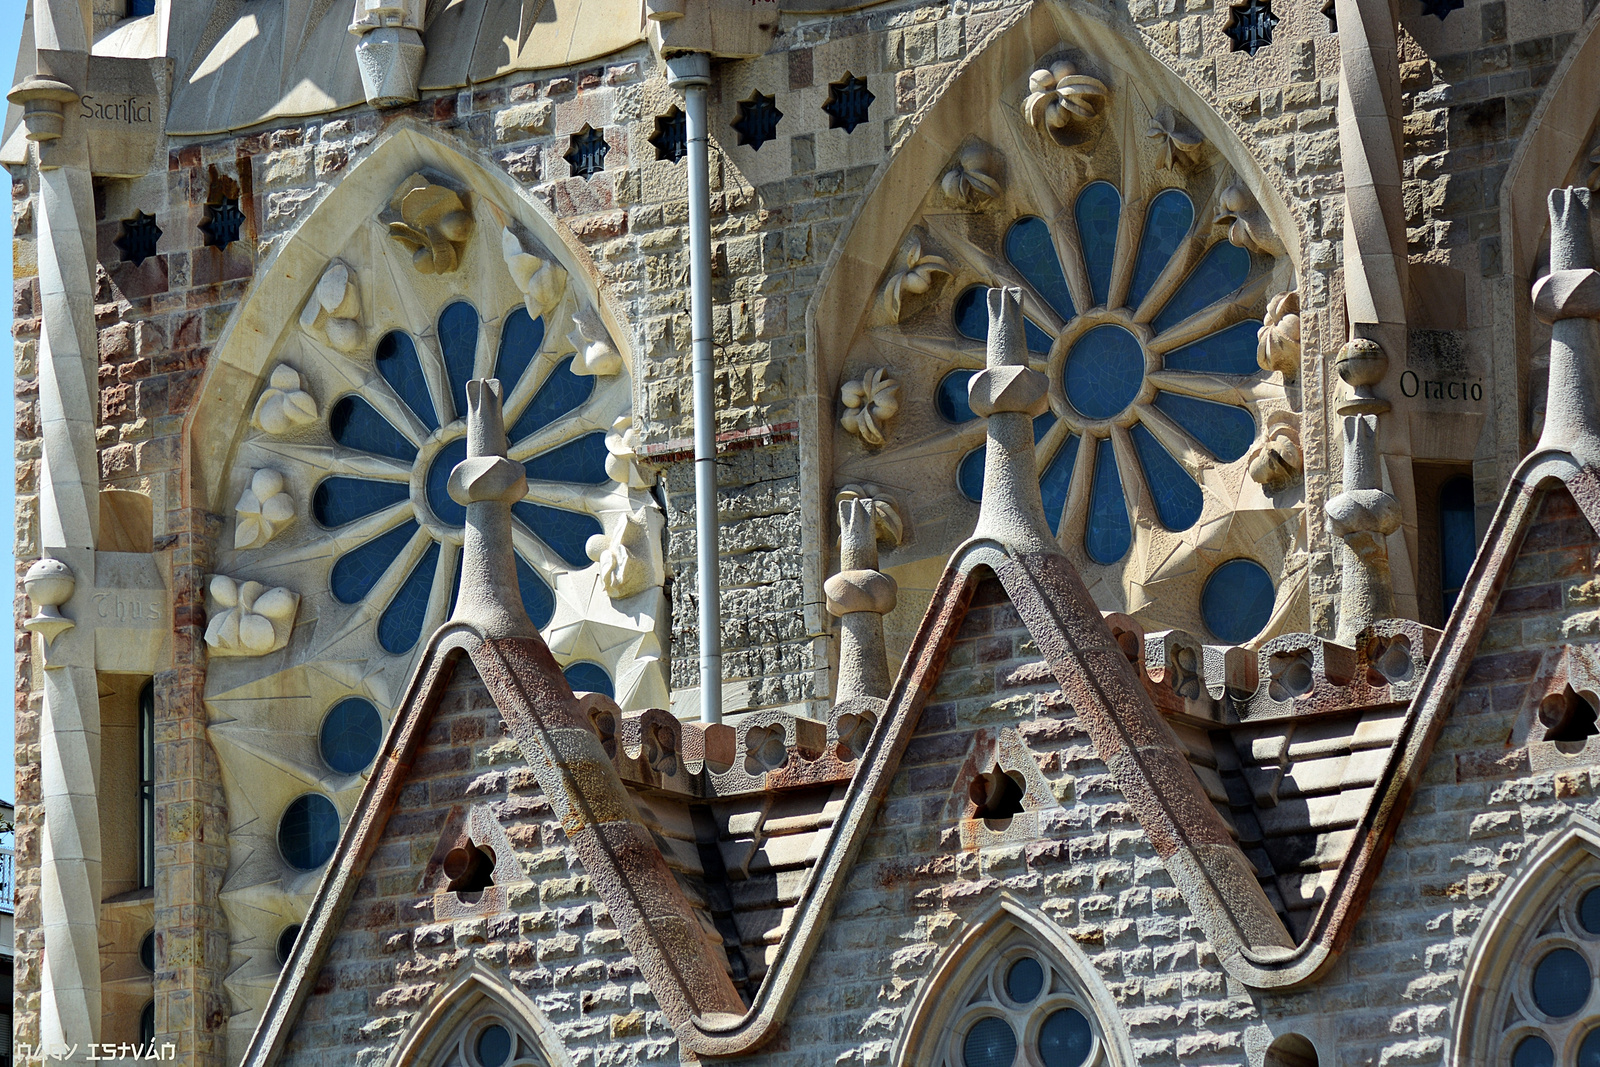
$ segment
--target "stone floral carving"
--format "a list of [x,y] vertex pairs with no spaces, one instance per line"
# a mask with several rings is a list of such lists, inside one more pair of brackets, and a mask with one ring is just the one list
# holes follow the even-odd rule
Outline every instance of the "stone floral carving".
[[622,370],[622,358],[610,339],[596,312],[591,308],[585,307],[574,313],[572,320],[573,327],[567,336],[576,351],[571,368],[573,374],[601,376],[613,376]]
[[1060,144],[1069,145],[1082,141],[1082,136],[1075,128],[1097,117],[1110,90],[1102,81],[1081,73],[1068,60],[1058,60],[1048,67],[1035,70],[1029,80],[1030,92],[1023,104],[1023,114],[1027,121],[1042,133],[1047,133]]
[[861,379],[846,382],[841,389],[841,400],[846,409],[841,418],[841,425],[846,431],[859,437],[868,445],[879,446],[885,444],[884,427],[897,414],[899,405],[899,382],[887,376],[886,368],[873,368],[866,371]]
[[1000,174],[1000,158],[997,151],[983,141],[974,141],[960,151],[951,167],[942,178],[942,190],[951,198],[975,206],[981,206],[998,197],[1002,189]]
[[422,274],[448,274],[458,269],[463,248],[471,232],[473,220],[461,198],[454,190],[433,183],[418,172],[403,182],[390,201],[390,210],[400,218],[388,224],[391,237],[411,252],[414,267]]
[[924,253],[920,235],[914,233],[907,237],[900,250],[900,264],[889,276],[882,294],[882,304],[889,321],[899,323],[905,294],[925,294],[930,290],[936,277],[940,275],[948,276],[951,272],[950,264],[941,256]]
[[1200,135],[1185,128],[1181,116],[1173,109],[1169,107],[1160,110],[1151,120],[1146,132],[1146,137],[1156,142],[1160,159],[1159,166],[1169,168],[1195,163],[1203,139]]
[[839,489],[835,498],[835,504],[848,500],[861,500],[873,517],[877,540],[892,547],[900,545],[904,538],[904,524],[898,509],[886,490],[879,486],[862,483],[852,483]]
[[36,613],[22,623],[24,630],[41,634],[47,651],[56,636],[75,626],[73,621],[60,613],[59,606],[72,596],[75,588],[75,577],[68,564],[50,557],[44,557],[32,564],[24,577],[25,592],[35,605]]
[[348,353],[357,350],[365,341],[365,331],[360,321],[361,304],[356,272],[343,263],[335,260],[323,273],[306,304],[299,319],[302,329],[315,337],[320,337],[337,350]]
[[1216,224],[1227,226],[1230,243],[1257,253],[1273,255],[1283,254],[1283,246],[1258,203],[1243,182],[1236,179],[1219,196],[1219,210],[1214,220]]
[[285,364],[281,364],[272,371],[268,386],[261,394],[252,417],[252,422],[258,429],[275,436],[284,434],[296,428],[314,423],[319,416],[316,401],[302,387],[300,375],[295,369]]
[[1258,331],[1257,361],[1262,370],[1269,372],[1280,371],[1287,377],[1297,376],[1300,367],[1301,349],[1299,303],[1298,290],[1290,290],[1272,297],[1268,303],[1262,326]]
[[281,473],[270,469],[261,469],[254,472],[250,484],[241,495],[236,505],[236,526],[234,542],[236,550],[258,548],[268,543],[279,530],[293,520],[295,513],[293,500],[284,490],[285,481]]
[[664,579],[663,569],[653,548],[654,543],[650,509],[641,508],[620,517],[608,532],[591,536],[586,543],[585,549],[590,559],[599,564],[599,575],[603,587],[611,598],[622,600],[658,586]]
[[502,230],[502,253],[507,267],[518,288],[524,295],[524,302],[529,315],[536,319],[553,309],[565,293],[567,281],[567,272],[552,260],[544,260],[525,251],[519,238],[509,227]]
[[257,581],[239,581],[223,575],[214,575],[208,587],[212,604],[205,639],[213,655],[257,656],[281,649],[287,644],[299,602],[299,595],[281,587],[269,588]]
[[657,476],[644,465],[641,438],[630,416],[624,415],[617,418],[604,440],[608,454],[605,461],[605,469],[611,479],[632,489],[645,489],[655,484]]
[[1252,448],[1247,458],[1247,468],[1251,478],[1271,493],[1282,492],[1300,481],[1303,475],[1303,461],[1297,416],[1293,413],[1280,411],[1269,417],[1267,430]]

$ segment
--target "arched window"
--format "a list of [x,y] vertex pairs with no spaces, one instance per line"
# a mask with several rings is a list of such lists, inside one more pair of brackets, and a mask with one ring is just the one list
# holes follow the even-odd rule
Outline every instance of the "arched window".
[[1445,482],[1438,492],[1438,523],[1440,578],[1443,601],[1443,617],[1447,618],[1453,609],[1476,553],[1475,503],[1472,478],[1458,475]]
[[515,990],[503,985],[497,976],[476,963],[461,971],[416,1019],[388,1062],[395,1067],[573,1067],[552,1025],[531,1001]]
[[460,1026],[434,1062],[437,1067],[547,1067],[536,1042],[507,1013],[489,1010],[474,1016]]

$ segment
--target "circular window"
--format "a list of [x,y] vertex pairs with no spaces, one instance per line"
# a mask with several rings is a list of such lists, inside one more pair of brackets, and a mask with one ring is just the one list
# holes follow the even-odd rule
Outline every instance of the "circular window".
[[976,372],[970,370],[956,370],[945,375],[938,384],[936,395],[936,407],[940,414],[946,421],[957,424],[968,422],[978,417],[970,406],[969,393],[969,383]]
[[1543,1037],[1532,1035],[1521,1040],[1517,1045],[1512,1056],[1512,1067],[1554,1067],[1554,1054],[1550,1045]]
[[277,939],[275,949],[277,962],[281,967],[287,964],[301,930],[301,924],[291,924],[282,930]]
[[1578,917],[1580,924],[1585,932],[1592,934],[1600,935],[1600,887],[1596,887],[1585,893],[1580,901],[1578,909]]
[[1121,326],[1108,323],[1090,330],[1074,343],[1066,358],[1063,374],[1063,386],[1067,399],[1078,412],[1090,419],[1108,419],[1124,411],[1138,396],[1144,379],[1145,361],[1142,346],[1133,334]]
[[1052,1013],[1041,1027],[1039,1037],[1039,1055],[1046,1067],[1078,1067],[1086,1061],[1093,1047],[1093,1034],[1087,1018],[1080,1012],[1070,1007]]
[[590,661],[578,661],[565,668],[563,672],[574,692],[594,692],[615,698],[614,687],[611,677],[601,665]]
[[1015,1003],[1026,1004],[1036,999],[1042,990],[1044,981],[1043,969],[1037,960],[1031,957],[1022,957],[1012,964],[1007,972],[1005,984],[1007,996]]
[[332,802],[325,796],[313,793],[300,796],[291,802],[285,810],[278,827],[278,843],[283,857],[291,866],[303,871],[313,871],[328,861],[337,846],[340,830],[339,816]]
[[502,1067],[510,1059],[512,1048],[512,1036],[504,1026],[494,1023],[484,1028],[479,1034],[474,1044],[474,1054],[481,1067]]
[[139,959],[144,969],[152,973],[156,970],[156,947],[153,929],[142,938],[139,948]]
[[373,705],[362,698],[349,698],[338,703],[326,714],[321,727],[319,740],[321,755],[329,767],[338,773],[353,774],[365,769],[373,760],[381,743],[383,726],[381,718]]
[[1201,611],[1205,624],[1217,639],[1228,644],[1239,644],[1256,636],[1270,621],[1276,595],[1271,577],[1265,568],[1249,559],[1235,559],[1224,563],[1215,569],[1207,580],[1201,596]]
[[[1577,1067],[1600,1067],[1600,1029],[1590,1030],[1583,1040],[1580,1046],[1577,1057]],[[1551,1064],[1553,1057],[1543,1060],[1543,1064]],[[1520,1063],[1515,1067],[1523,1067]]]
[[1015,1057],[1017,1042],[1010,1025],[1000,1018],[988,1016],[978,1020],[972,1027],[963,1044],[964,1067],[1010,1067]]
[[1588,964],[1580,954],[1571,948],[1561,947],[1547,953],[1536,966],[1532,981],[1534,1002],[1541,1012],[1552,1018],[1563,1018],[1577,1012],[1589,998],[1591,979]]

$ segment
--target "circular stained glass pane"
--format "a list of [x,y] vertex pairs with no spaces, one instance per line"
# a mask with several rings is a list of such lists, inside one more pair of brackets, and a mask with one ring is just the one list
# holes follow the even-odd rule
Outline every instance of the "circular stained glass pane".
[[276,957],[280,967],[286,965],[291,955],[296,941],[301,930],[301,924],[291,924],[281,931],[275,946]]
[[328,861],[337,845],[340,829],[338,813],[333,804],[326,796],[314,793],[300,796],[290,803],[283,813],[278,829],[278,843],[283,857],[291,866],[303,871],[314,870]]
[[[1600,1028],[1589,1032],[1581,1043],[1576,1060],[1576,1067],[1600,1067]],[[1536,1063],[1530,1061],[1526,1066],[1519,1060],[1514,1062],[1514,1067],[1551,1067],[1554,1055],[1546,1051],[1546,1058]],[[1529,1038],[1520,1043],[1517,1051],[1520,1056],[1522,1046],[1532,1041],[1543,1041],[1537,1038]]]
[[1587,963],[1577,951],[1563,947],[1547,953],[1536,966],[1532,980],[1534,1002],[1541,1012],[1552,1018],[1564,1018],[1577,1012],[1590,997],[1591,977]]
[[565,668],[563,672],[574,692],[597,692],[615,698],[614,685],[609,675],[601,665],[590,661],[577,661]]
[[319,743],[323,759],[332,770],[345,774],[359,773],[371,763],[382,741],[382,721],[375,707],[364,699],[350,698],[337,703],[325,716],[320,730]]
[[1042,992],[1044,977],[1043,969],[1038,961],[1030,957],[1024,957],[1015,961],[1008,970],[1005,981],[1007,995],[1014,1003],[1021,1004],[1031,1003]]
[[1090,330],[1075,342],[1066,359],[1063,372],[1063,387],[1068,400],[1078,412],[1090,419],[1107,419],[1119,414],[1138,396],[1144,377],[1145,362],[1143,350],[1137,338],[1122,326],[1107,324]]
[[1201,595],[1201,613],[1207,627],[1218,640],[1231,644],[1239,644],[1252,638],[1264,628],[1271,617],[1276,595],[1271,576],[1263,567],[1251,560],[1235,559],[1224,563],[1215,569],[1207,580]]
[[156,947],[153,929],[145,935],[140,944],[139,951],[140,962],[144,969],[152,973],[156,970]]
[[1583,930],[1589,933],[1600,935],[1600,887],[1587,891],[1581,899],[1578,910],[1578,918]]
[[491,1024],[478,1035],[474,1049],[476,1057],[481,1067],[502,1067],[509,1059],[511,1055],[512,1038],[508,1030],[499,1024]]
[[1076,1009],[1066,1008],[1051,1014],[1041,1027],[1039,1037],[1039,1055],[1046,1067],[1078,1067],[1086,1061],[1092,1049],[1093,1033],[1086,1017]]
[[1523,1039],[1516,1045],[1511,1058],[1511,1067],[1554,1067],[1554,1053],[1549,1043],[1542,1036],[1532,1035]]
[[1002,1019],[993,1016],[980,1019],[969,1031],[963,1045],[963,1057],[964,1067],[1010,1067],[1015,1057],[1017,1045],[1015,1036],[1009,1024]]

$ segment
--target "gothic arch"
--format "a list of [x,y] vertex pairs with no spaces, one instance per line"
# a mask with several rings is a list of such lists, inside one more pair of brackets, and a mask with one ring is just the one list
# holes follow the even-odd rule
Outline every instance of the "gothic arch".
[[463,1030],[478,1017],[489,1013],[523,1032],[518,1036],[534,1045],[545,1067],[574,1067],[556,1028],[530,999],[476,960],[462,968],[448,984],[438,991],[402,1034],[389,1061],[390,1067],[433,1067],[459,1042]]
[[942,953],[923,983],[900,1031],[892,1058],[893,1067],[935,1067],[946,1062],[945,1054],[954,1037],[951,1030],[965,1018],[972,988],[983,979],[985,971],[1016,954],[1019,946],[1047,959],[1048,964],[1072,989],[1071,1003],[1087,1016],[1097,1039],[1092,1062],[1099,1067],[1120,1067],[1137,1063],[1115,1002],[1086,955],[1053,921],[1003,894],[974,918],[959,938]]

